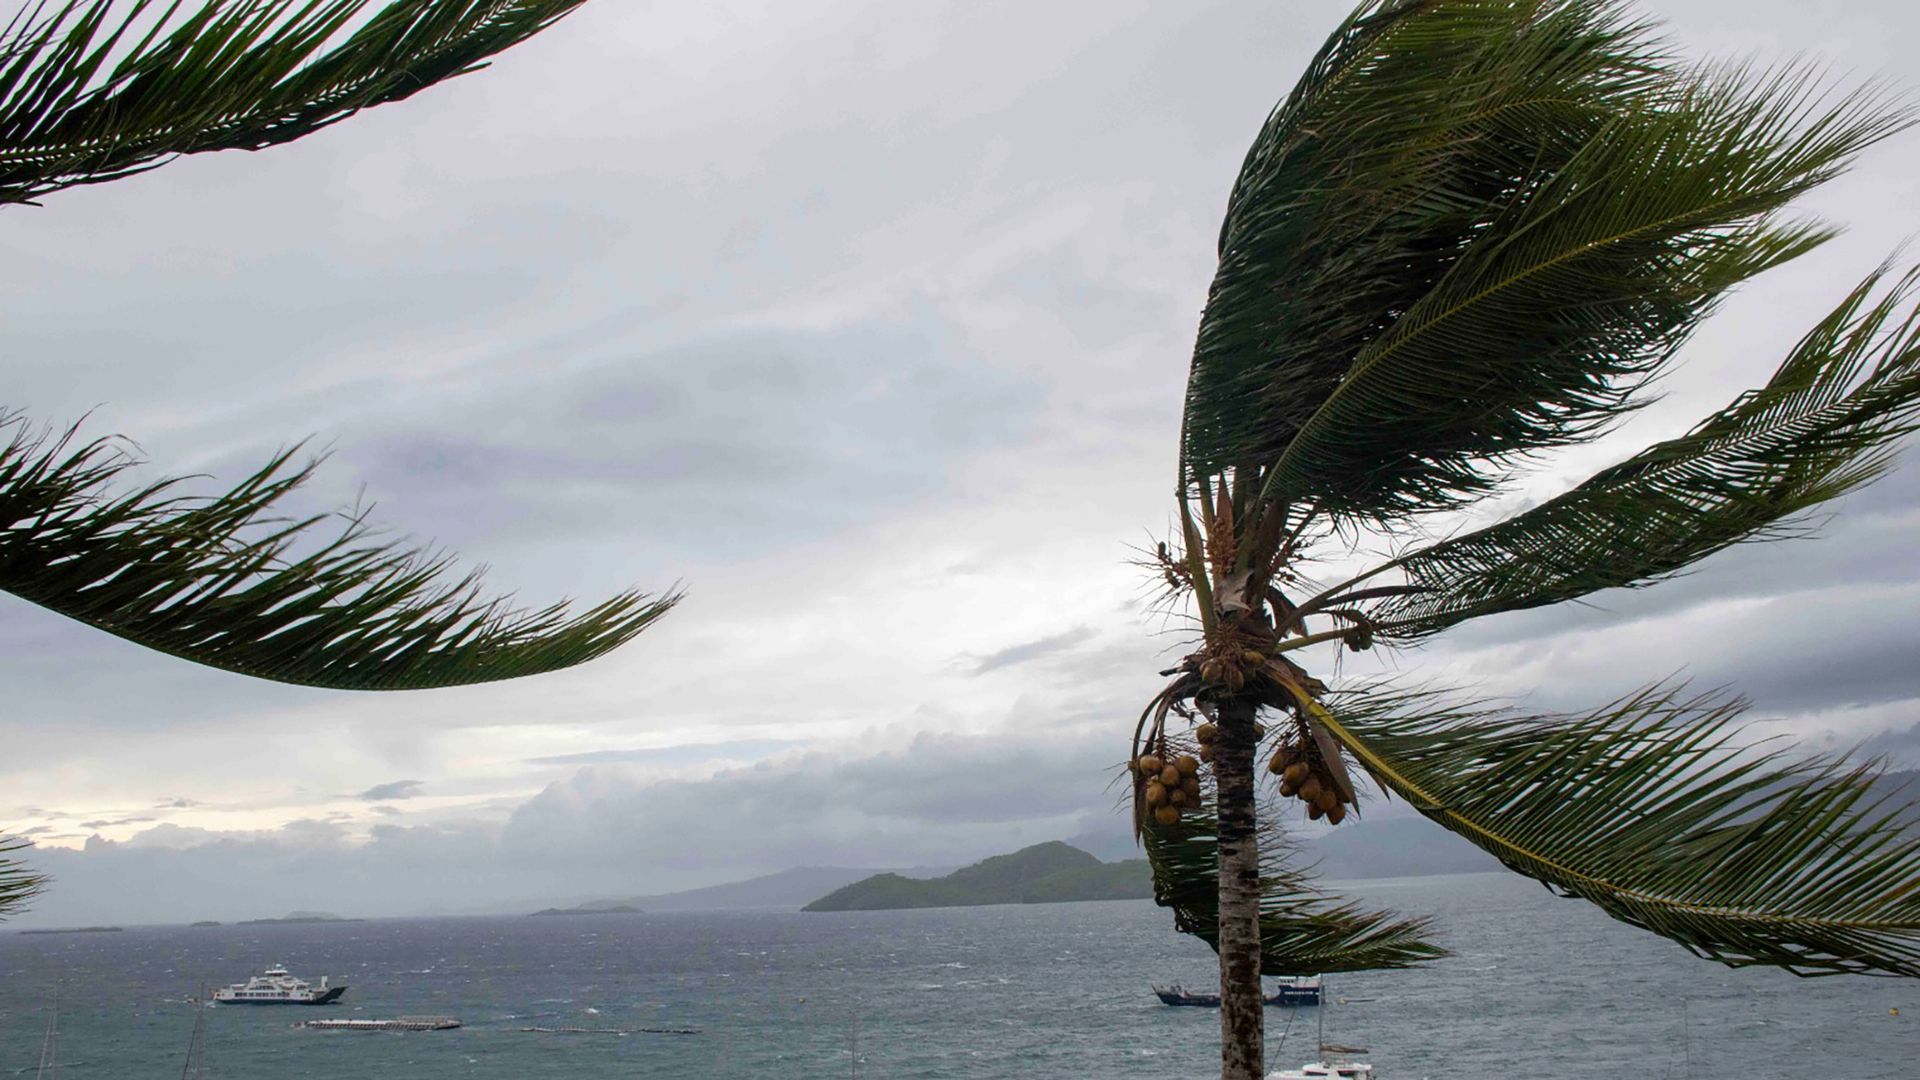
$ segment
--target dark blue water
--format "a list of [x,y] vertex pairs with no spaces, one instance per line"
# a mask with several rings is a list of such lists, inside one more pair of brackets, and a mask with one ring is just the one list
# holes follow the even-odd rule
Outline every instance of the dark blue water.
[[[63,1080],[178,1077],[195,1013],[180,999],[282,960],[297,974],[352,984],[343,1002],[329,1009],[220,1007],[207,1011],[209,1061],[213,1077],[382,1078],[847,1077],[856,1017],[862,1077],[1067,1079],[1206,1075],[1216,1068],[1216,1012],[1162,1007],[1147,989],[1152,981],[1214,986],[1209,951],[1170,930],[1168,916],[1146,901],[846,914],[752,913],[373,921],[340,925],[132,929],[120,934],[0,937],[0,1075],[34,1075],[50,992],[60,983]],[[1383,1080],[1495,1077],[1915,1080],[1920,1077],[1920,982],[1858,978],[1802,980],[1778,972],[1719,968],[1513,877],[1481,875],[1360,883],[1349,891],[1392,907],[1438,914],[1455,957],[1419,972],[1341,976],[1326,1016],[1329,1040],[1368,1045]],[[311,1016],[384,1017],[425,1013],[459,1015],[465,1029],[430,1033],[322,1033],[289,1026]],[[1312,1057],[1316,1009],[1269,1011],[1272,1062],[1292,1066]],[[700,1027],[698,1035],[562,1036],[520,1033],[520,1026]]]

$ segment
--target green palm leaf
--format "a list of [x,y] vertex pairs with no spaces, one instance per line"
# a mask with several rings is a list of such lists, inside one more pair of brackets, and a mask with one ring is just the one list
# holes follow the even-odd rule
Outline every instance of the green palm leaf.
[[46,883],[46,878],[30,871],[23,863],[8,857],[13,853],[29,849],[33,846],[30,841],[19,838],[0,836],[0,920],[24,908],[27,902],[41,891]]
[[1874,479],[1888,466],[1894,442],[1914,428],[1920,413],[1920,274],[1910,273],[1877,301],[1872,296],[1884,272],[1871,276],[1805,338],[1763,388],[1749,392],[1681,437],[1658,444],[1545,504],[1500,524],[1419,550],[1366,576],[1397,568],[1416,591],[1383,599],[1369,611],[1376,639],[1416,640],[1478,615],[1557,603],[1606,588],[1649,584],[1735,542],[1792,535],[1792,517]]
[[[1424,939],[1430,925],[1425,918],[1397,919],[1386,913],[1369,912],[1328,899],[1313,887],[1311,875],[1291,865],[1292,847],[1278,828],[1262,823],[1260,841],[1262,867],[1260,913],[1262,957],[1260,973],[1271,976],[1413,967],[1446,956],[1446,951]],[[1141,834],[1153,875],[1156,902],[1174,911],[1176,930],[1196,936],[1218,949],[1218,859],[1211,805],[1203,813],[1187,815],[1176,825],[1149,824]]]
[[677,603],[678,595],[621,594],[574,615],[565,603],[525,610],[483,595],[477,572],[454,577],[452,560],[443,554],[375,541],[362,515],[350,517],[335,534],[304,552],[296,550],[328,517],[275,517],[279,503],[309,477],[316,463],[292,466],[293,450],[284,451],[228,492],[212,498],[182,496],[171,478],[116,496],[109,489],[136,462],[107,439],[76,445],[72,430],[60,439],[34,435],[19,416],[0,417],[0,430],[11,435],[0,453],[0,589],[146,647],[210,666],[279,682],[351,690],[421,689],[494,681],[565,668],[598,657],[630,640]]
[[1920,836],[1900,828],[1899,811],[1871,791],[1875,770],[1834,760],[1795,760],[1736,746],[1742,704],[1706,696],[1683,698],[1667,687],[1634,694],[1584,717],[1531,717],[1446,705],[1433,693],[1348,692],[1335,697],[1320,719],[1376,779],[1430,818],[1558,892],[1591,901],[1611,916],[1674,940],[1696,954],[1734,966],[1773,965],[1804,975],[1852,972],[1920,976]]
[[537,33],[579,6],[583,0],[367,0],[207,0],[183,15],[181,0],[68,0],[53,6],[33,4],[15,18],[0,42],[0,203],[23,202],[74,184],[103,182],[156,166],[177,155],[224,149],[257,149],[302,137],[366,108],[405,98],[428,86],[476,69],[489,57]]
[[1907,122],[1863,93],[1822,106],[1810,80],[1789,74],[1756,84],[1740,73],[1718,76],[1681,69],[1611,1],[1408,0],[1364,4],[1261,133],[1237,184],[1190,380],[1184,464],[1193,481],[1231,468],[1262,469],[1265,496],[1341,516],[1379,519],[1457,505],[1492,488],[1515,455],[1591,437],[1635,402],[1634,393],[1731,285],[1821,243],[1825,230],[1775,221],[1790,200],[1836,174],[1861,149]]

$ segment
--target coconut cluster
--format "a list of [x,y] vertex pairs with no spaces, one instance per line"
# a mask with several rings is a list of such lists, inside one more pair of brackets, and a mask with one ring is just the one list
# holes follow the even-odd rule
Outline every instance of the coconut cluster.
[[1343,798],[1330,770],[1317,751],[1308,742],[1282,744],[1269,763],[1270,771],[1281,778],[1280,790],[1281,796],[1297,798],[1306,803],[1308,816],[1313,820],[1324,818],[1332,824],[1338,824],[1346,817],[1348,801]]
[[1185,813],[1197,810],[1201,804],[1201,788],[1198,773],[1200,761],[1192,755],[1162,756],[1150,752],[1141,756],[1134,764],[1144,783],[1144,797],[1150,813],[1158,824],[1168,826],[1178,823]]
[[[1214,744],[1218,736],[1218,726],[1212,722],[1204,722],[1195,727],[1194,736],[1200,747],[1199,760],[1204,763],[1211,763],[1215,756]],[[1257,741],[1265,738],[1267,730],[1266,725],[1255,723],[1254,728],[1254,736]]]

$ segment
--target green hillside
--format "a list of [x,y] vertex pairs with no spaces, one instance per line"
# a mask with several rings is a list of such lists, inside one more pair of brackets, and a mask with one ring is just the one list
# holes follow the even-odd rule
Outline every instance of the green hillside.
[[877,874],[836,890],[807,905],[803,910],[820,912],[1149,898],[1152,894],[1150,876],[1145,860],[1105,863],[1081,850],[1056,841],[1035,845],[1007,855],[996,856],[935,879],[914,879],[891,873]]

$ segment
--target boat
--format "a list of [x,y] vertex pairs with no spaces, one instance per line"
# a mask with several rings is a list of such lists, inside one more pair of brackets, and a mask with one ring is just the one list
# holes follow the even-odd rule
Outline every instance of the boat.
[[214,990],[213,1001],[223,1004],[277,1004],[324,1005],[338,1000],[348,988],[344,985],[332,986],[324,974],[317,987],[291,975],[283,965],[276,965],[244,982]]
[[1375,1072],[1371,1064],[1347,1060],[1349,1055],[1366,1052],[1363,1048],[1354,1048],[1323,1044],[1321,1048],[1322,1059],[1318,1062],[1306,1064],[1297,1069],[1277,1071],[1269,1074],[1266,1080],[1374,1080]]
[[[1291,1007],[1295,1006],[1318,1005],[1321,999],[1321,976],[1285,976],[1277,980],[1274,991],[1263,996],[1269,1006]],[[1166,987],[1155,984],[1151,987],[1163,1003],[1172,1006],[1219,1007],[1222,1002],[1217,991],[1188,991],[1178,984]]]

